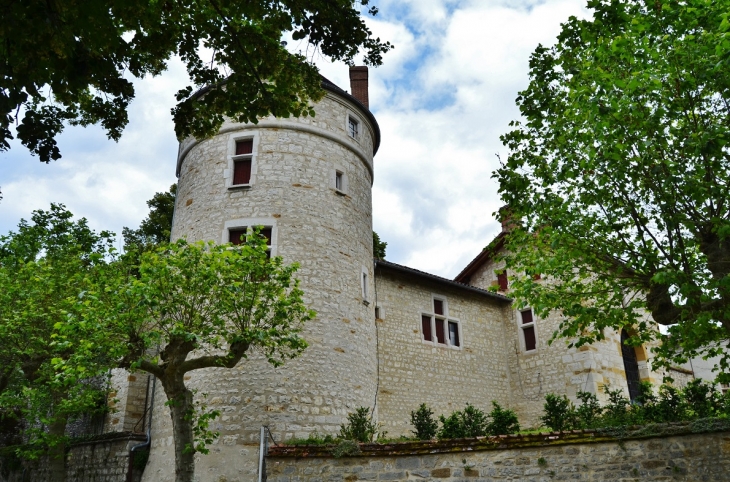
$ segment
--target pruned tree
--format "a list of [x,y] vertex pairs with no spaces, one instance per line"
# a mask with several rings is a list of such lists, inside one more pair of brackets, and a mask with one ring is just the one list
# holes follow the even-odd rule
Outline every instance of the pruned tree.
[[117,320],[116,333],[126,333],[128,351],[121,366],[150,372],[159,380],[166,395],[173,426],[176,481],[181,482],[193,481],[195,452],[207,452],[205,446],[214,436],[204,428],[215,413],[196,413],[192,392],[185,384],[185,374],[203,368],[232,368],[254,350],[263,354],[269,362],[276,366],[301,353],[307,345],[300,335],[302,324],[315,316],[314,312],[305,307],[297,280],[293,278],[297,264],[284,266],[280,257],[269,258],[265,239],[254,232],[239,246],[200,243],[190,244],[182,240],[142,253],[137,276],[128,276],[120,264],[116,276],[118,287],[107,291],[115,299],[113,303],[104,300],[104,293],[99,296],[99,309],[89,311],[102,320]]
[[[722,355],[721,369],[728,377],[728,340],[730,336],[730,65],[730,29],[728,0],[612,1],[588,1],[593,17],[588,19],[569,18],[553,47],[539,46],[530,58],[530,86],[516,98],[524,121],[512,123],[514,130],[501,137],[511,154],[496,174],[502,198],[522,225],[510,235],[508,266],[520,274],[511,284],[513,296],[543,316],[554,310],[566,315],[558,333],[581,345],[603,337],[603,327],[636,327],[635,343],[658,336],[654,323],[666,326],[670,336],[664,338],[656,361],[666,364],[699,354],[706,356]],[[535,281],[533,273],[541,273],[549,282]]]

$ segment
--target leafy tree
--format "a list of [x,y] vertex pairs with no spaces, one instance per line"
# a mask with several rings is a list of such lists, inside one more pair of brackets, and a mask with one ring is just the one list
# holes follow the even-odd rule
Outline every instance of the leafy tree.
[[575,418],[575,407],[566,395],[559,396],[555,394],[549,393],[545,396],[544,414],[540,419],[543,424],[554,431],[570,430],[576,425]]
[[[207,429],[208,422],[218,414],[195,406],[192,392],[185,384],[185,375],[192,371],[209,367],[232,368],[252,350],[261,352],[272,365],[279,366],[288,358],[297,356],[308,345],[299,335],[302,323],[314,317],[314,312],[305,307],[297,281],[292,277],[298,265],[283,266],[281,257],[268,258],[265,238],[252,234],[239,246],[200,243],[189,244],[183,240],[142,252],[139,266],[118,265],[101,286],[89,296],[99,301],[89,312],[91,319],[105,325],[115,323],[114,333],[125,333],[128,351],[120,366],[146,371],[158,378],[166,395],[173,426],[176,481],[193,481],[195,452],[207,453],[205,446],[217,436]],[[161,347],[158,354],[154,347]]]
[[[369,0],[280,0],[265,2],[226,0],[195,1],[97,0],[90,2],[26,0],[2,2],[3,20],[0,30],[0,50],[3,60],[0,71],[0,150],[9,150],[10,128],[15,122],[17,136],[24,145],[44,163],[61,156],[55,140],[66,124],[77,125],[101,124],[110,139],[118,140],[128,121],[127,108],[136,95],[130,76],[140,78],[165,72],[170,56],[177,55],[185,62],[191,85],[179,91],[176,96],[178,103],[172,110],[177,137],[181,139],[191,136],[202,138],[217,132],[225,116],[240,122],[256,122],[258,118],[270,114],[280,117],[314,115],[310,103],[322,97],[321,80],[312,57],[319,53],[332,60],[350,63],[362,50],[366,64],[379,65],[391,45],[373,37],[359,13]],[[289,32],[295,40],[308,41],[305,54],[288,52],[282,44],[281,37]],[[195,88],[208,86],[204,96],[191,95]],[[372,6],[367,13],[375,15],[378,9]]]
[[522,221],[508,241],[508,266],[518,273],[540,273],[551,282],[543,283],[526,274],[511,281],[511,292],[521,304],[529,304],[540,317],[554,310],[565,315],[557,335],[567,337],[577,346],[603,338],[603,328],[632,326],[638,329],[634,344],[659,336],[652,322],[667,326],[670,335],[662,345],[656,362],[682,361],[697,354],[721,357],[721,370],[728,372],[727,346],[730,335],[730,146],[730,28],[728,0],[610,1],[590,0],[593,19],[569,18],[553,47],[539,46],[530,58],[530,85],[516,98],[524,121],[511,123],[514,129],[501,138],[511,153],[497,173],[502,199],[509,205],[514,218]]
[[373,230],[373,249],[374,257],[378,259],[385,259],[386,253],[386,248],[388,243],[381,241],[379,235]]
[[103,409],[103,395],[107,387],[105,374],[121,351],[121,347],[110,342],[108,334],[96,325],[80,322],[80,315],[83,310],[83,292],[96,284],[113,253],[113,234],[108,232],[97,233],[89,228],[85,219],[72,220],[72,214],[61,205],[52,204],[49,211],[40,210],[33,212],[30,223],[22,219],[16,231],[0,237],[0,337],[3,341],[0,353],[0,411],[3,419],[22,419],[24,447],[19,448],[21,456],[33,458],[49,450],[52,480],[63,480],[65,476],[64,455],[66,425],[68,420]]
[[137,248],[142,249],[154,245],[169,242],[172,225],[173,216],[177,185],[173,183],[168,192],[157,192],[147,203],[150,211],[146,219],[142,221],[138,229],[132,229],[124,227],[122,232],[125,244],[125,250],[129,250]]

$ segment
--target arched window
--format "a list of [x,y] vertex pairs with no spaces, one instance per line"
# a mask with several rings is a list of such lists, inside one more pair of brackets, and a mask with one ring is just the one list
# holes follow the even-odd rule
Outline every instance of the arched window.
[[634,347],[625,343],[629,336],[625,330],[621,330],[621,344],[623,361],[628,387],[630,400],[633,401],[640,395],[640,378],[636,352]]

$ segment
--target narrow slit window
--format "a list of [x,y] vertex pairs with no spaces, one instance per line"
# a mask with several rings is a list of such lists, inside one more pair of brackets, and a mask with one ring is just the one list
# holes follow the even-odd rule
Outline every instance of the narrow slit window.
[[363,301],[367,301],[368,299],[368,276],[366,272],[362,272],[362,293]]
[[338,191],[342,191],[344,190],[343,177],[343,173],[339,171],[336,171],[335,176],[335,187]]

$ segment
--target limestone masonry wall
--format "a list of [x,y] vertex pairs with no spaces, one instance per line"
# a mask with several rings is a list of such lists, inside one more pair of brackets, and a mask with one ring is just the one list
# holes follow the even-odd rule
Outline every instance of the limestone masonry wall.
[[575,435],[573,442],[555,434],[552,441],[535,442],[528,436],[523,443],[497,443],[493,449],[487,448],[488,442],[463,440],[436,444],[424,443],[421,450],[412,450],[416,454],[408,455],[409,448],[385,447],[380,454],[373,451],[369,456],[335,458],[324,456],[308,456],[304,448],[298,453],[278,454],[267,457],[267,482],[323,482],[386,481],[472,481],[476,482],[501,481],[540,482],[565,481],[655,481],[718,482],[730,480],[730,431],[706,434],[689,434],[656,438],[617,441],[613,440],[586,442],[586,435]]
[[[275,370],[255,350],[234,369],[205,369],[189,373],[188,387],[198,390],[198,400],[207,393],[206,405],[222,412],[211,428],[221,434],[208,455],[196,459],[196,476],[203,480],[255,480],[260,426],[268,425],[277,441],[319,433],[336,433],[349,412],[360,406],[370,406],[375,398],[376,368],[374,305],[371,301],[373,286],[371,189],[374,128],[359,108],[344,98],[330,93],[315,106],[315,118],[263,119],[256,125],[226,123],[218,135],[200,142],[189,142],[181,146],[181,160],[172,239],[228,241],[228,229],[241,226],[264,225],[273,227],[272,254],[282,256],[285,263],[300,263],[298,274],[306,305],[318,312],[316,319],[306,324],[302,336],[310,344],[301,356]],[[150,461],[144,474],[147,481],[174,480],[172,432],[168,408],[164,406],[165,396],[158,384],[152,425],[153,439]],[[253,138],[253,156],[250,186],[231,187],[233,157],[236,139]],[[360,126],[356,138],[348,136],[348,117],[355,116]],[[343,186],[335,190],[335,172],[342,173]]]
[[[410,412],[417,409],[421,403],[426,403],[434,412],[436,416],[463,409],[467,402],[487,412],[491,410],[491,401],[495,400],[507,408],[512,408],[509,375],[508,359],[505,355],[504,327],[511,312],[508,303],[434,282],[425,282],[406,276],[378,269],[377,279],[377,301],[382,313],[378,323],[380,374],[378,400],[380,420],[389,437],[411,435]],[[424,342],[421,327],[421,313],[433,313],[433,295],[442,297],[446,302],[449,317],[460,321],[460,347],[456,348]]]

